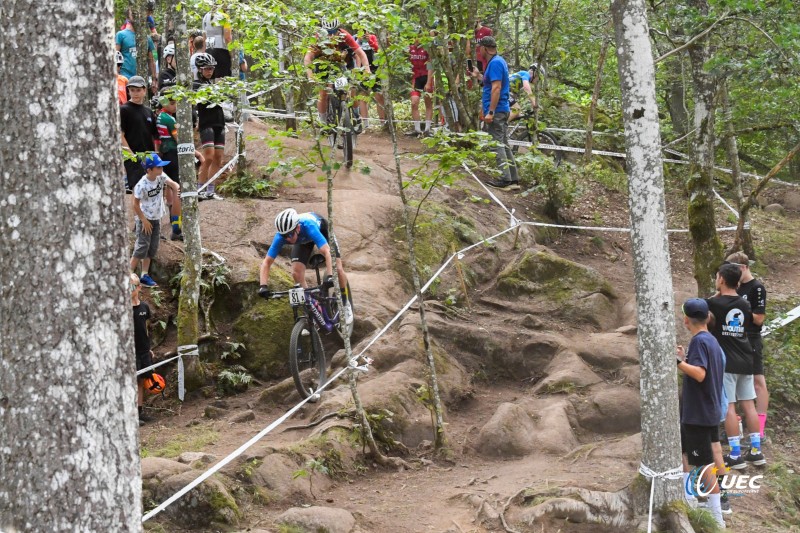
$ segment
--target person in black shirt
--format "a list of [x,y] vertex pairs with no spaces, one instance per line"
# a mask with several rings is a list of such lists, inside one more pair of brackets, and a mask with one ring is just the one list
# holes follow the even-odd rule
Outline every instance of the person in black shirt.
[[684,325],[693,336],[685,352],[682,345],[677,348],[677,368],[684,374],[682,391],[681,426],[681,441],[683,456],[684,477],[688,478],[692,466],[700,470],[703,487],[697,486],[692,487],[697,494],[701,491],[708,496],[709,509],[719,525],[724,526],[722,515],[720,488],[717,482],[714,469],[710,468],[715,461],[713,455],[712,444],[719,441],[719,422],[721,415],[722,386],[724,377],[723,354],[718,342],[708,331],[707,326],[709,311],[708,305],[704,299],[692,298],[683,303]]
[[[154,152],[157,141],[159,137],[156,126],[156,118],[151,110],[143,105],[147,91],[144,79],[139,76],[132,76],[127,85],[130,95],[130,100],[120,107],[121,128],[123,152],[127,150],[128,154],[137,154]],[[125,159],[124,164],[126,172],[126,192],[130,194],[145,173],[138,157],[133,159]]]
[[[199,134],[204,161],[201,165],[198,178],[198,186],[202,185],[217,173],[222,166],[222,161],[225,145],[225,122],[223,109],[219,103],[198,102],[197,105]],[[213,78],[216,61],[209,53],[201,53],[196,58],[195,63],[198,69],[198,79],[192,83],[195,91],[214,83]],[[207,186],[205,198],[215,199],[219,198],[214,191],[215,185],[212,183]]]
[[[134,273],[130,274],[131,295],[133,310],[134,340],[135,344],[136,366],[137,372],[152,365],[152,353],[147,325],[147,321],[151,318],[151,312],[147,303],[140,301],[140,293],[141,287],[139,277]],[[137,402],[140,424],[152,421],[152,418],[143,413],[144,380],[149,376],[146,374],[141,376],[137,376]]]
[[[750,304],[736,293],[741,275],[739,265],[723,264],[717,272],[715,282],[718,293],[707,300],[714,322],[710,330],[725,352],[726,362],[724,381],[725,393],[729,403],[725,423],[725,429],[731,450],[726,462],[731,469],[742,469],[749,463],[760,466],[767,463],[761,452],[759,426],[754,400],[756,396],[753,375],[753,351],[745,331],[752,325],[752,314]],[[741,452],[736,406],[737,400],[744,413],[744,419],[750,435],[751,448],[743,458]]]
[[736,252],[725,259],[730,263],[738,265],[742,273],[737,293],[750,304],[753,317],[751,327],[745,331],[754,352],[753,366],[754,382],[756,397],[756,409],[759,420],[760,434],[763,440],[765,433],[765,427],[769,402],[769,394],[765,379],[763,356],[762,327],[765,319],[767,292],[763,284],[758,279],[754,278],[750,269],[748,256],[742,252]]
[[169,43],[163,48],[164,62],[164,66],[159,73],[158,84],[160,91],[166,87],[175,86],[177,77],[176,70],[175,47],[174,43]]

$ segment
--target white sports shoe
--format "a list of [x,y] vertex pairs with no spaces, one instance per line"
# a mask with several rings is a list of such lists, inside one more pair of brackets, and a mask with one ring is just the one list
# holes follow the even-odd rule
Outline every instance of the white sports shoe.
[[351,306],[349,302],[346,302],[343,308],[343,315],[345,323],[348,326],[353,323],[354,318]]

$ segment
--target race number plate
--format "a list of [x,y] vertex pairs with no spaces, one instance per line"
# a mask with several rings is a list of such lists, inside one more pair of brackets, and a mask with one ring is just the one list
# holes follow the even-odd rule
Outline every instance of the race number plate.
[[345,77],[340,77],[335,80],[334,85],[335,89],[342,89],[347,87],[348,83],[348,79]]
[[302,306],[305,302],[305,292],[303,288],[293,288],[289,290],[289,301],[290,305],[295,306]]

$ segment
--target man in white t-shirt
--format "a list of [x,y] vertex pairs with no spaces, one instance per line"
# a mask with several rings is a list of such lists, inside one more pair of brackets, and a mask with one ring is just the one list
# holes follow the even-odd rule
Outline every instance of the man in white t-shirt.
[[142,162],[146,174],[135,186],[133,192],[133,207],[137,217],[135,222],[136,242],[130,263],[131,269],[134,273],[141,260],[142,266],[140,280],[141,284],[148,287],[157,287],[157,284],[148,273],[151,260],[156,256],[158,250],[160,237],[160,221],[164,214],[163,193],[165,185],[173,190],[176,198],[180,196],[180,186],[164,174],[162,168],[170,163],[164,161],[155,153],[147,154]]

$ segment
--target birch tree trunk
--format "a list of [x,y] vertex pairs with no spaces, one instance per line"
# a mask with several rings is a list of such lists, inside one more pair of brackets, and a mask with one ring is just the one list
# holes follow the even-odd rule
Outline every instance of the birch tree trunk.
[[[150,73],[149,64],[148,37],[150,32],[147,23],[147,16],[144,0],[129,0],[130,19],[134,26],[137,55],[136,56],[137,74],[146,80],[148,89],[150,88]],[[146,99],[145,105],[149,107],[149,99]]]
[[[615,26],[619,75],[621,87],[629,180],[629,200],[638,318],[638,339],[641,363],[641,382],[643,463],[657,473],[681,466],[678,417],[678,392],[674,356],[676,349],[673,295],[666,223],[660,131],[656,98],[655,75],[644,0],[613,0],[611,6]],[[655,483],[654,508],[659,508],[681,497],[680,481],[657,479]]]
[[[0,147],[0,292],[0,531],[141,531],[141,487],[137,435],[135,365],[119,125],[113,45],[112,3],[68,0],[55,4],[25,0],[11,0],[0,5],[4,30],[0,39],[0,77],[5,84],[0,95],[0,129],[5,140]],[[74,20],[91,20],[94,31],[88,32]]]
[[[177,113],[180,173],[182,194],[181,203],[182,228],[184,236],[184,250],[183,273],[180,290],[177,323],[178,346],[192,346],[197,344],[199,335],[199,307],[200,285],[202,270],[202,249],[199,225],[199,217],[195,163],[192,121],[192,108],[189,100],[183,99],[178,102]],[[176,10],[175,19],[176,23],[175,34],[178,85],[187,90],[191,90],[192,84],[185,9]],[[205,377],[197,356],[184,357],[187,390],[192,391],[204,384]]]
[[[708,39],[701,39],[688,48],[691,64],[694,93],[694,109],[693,126],[696,132],[695,142],[693,143],[691,172],[687,185],[687,190],[689,197],[688,212],[689,230],[693,242],[694,276],[697,282],[699,295],[708,296],[714,292],[714,276],[718,267],[722,260],[722,244],[717,234],[714,210],[713,180],[715,135],[714,128],[714,105],[715,83],[714,77],[706,71],[705,65],[710,57],[710,45]],[[690,2],[703,16],[708,14],[709,8],[706,0],[691,0]]]

